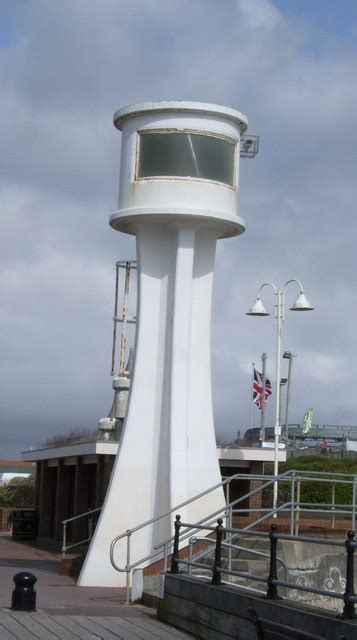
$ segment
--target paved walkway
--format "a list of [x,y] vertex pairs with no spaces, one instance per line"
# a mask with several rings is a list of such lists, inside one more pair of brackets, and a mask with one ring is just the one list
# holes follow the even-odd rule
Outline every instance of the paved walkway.
[[[112,640],[116,639],[129,640],[156,640],[161,639],[192,640],[193,636],[185,633],[158,620],[154,610],[140,605],[126,605],[124,589],[109,588],[77,587],[73,578],[59,575],[60,557],[54,553],[41,549],[29,543],[13,542],[10,536],[1,534],[0,539],[0,640],[50,640],[54,639],[69,640]],[[38,578],[35,587],[37,595],[37,611],[33,613],[14,612],[10,610],[12,592],[14,585],[12,578],[16,573],[28,570]]]

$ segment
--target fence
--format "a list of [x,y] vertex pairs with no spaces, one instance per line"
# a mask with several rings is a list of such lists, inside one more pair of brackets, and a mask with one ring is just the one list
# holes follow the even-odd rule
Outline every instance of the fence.
[[[211,584],[218,585],[222,584],[222,573],[243,578],[248,578],[253,581],[266,584],[266,599],[271,600],[282,599],[277,588],[282,587],[299,590],[331,598],[332,597],[343,600],[344,604],[342,617],[349,619],[355,618],[355,604],[357,600],[354,589],[354,554],[357,544],[354,531],[349,531],[346,540],[335,540],[306,536],[294,536],[278,532],[277,524],[272,524],[269,533],[243,531],[238,529],[223,527],[223,518],[218,518],[216,527],[181,522],[181,515],[176,515],[174,526],[175,530],[174,545],[170,573],[175,574],[179,573],[180,564],[212,572]],[[277,566],[278,559],[277,548],[279,540],[289,540],[297,542],[327,545],[346,549],[346,581],[344,593],[322,589],[278,579]],[[251,574],[247,572],[238,571],[222,566],[222,549],[224,545],[224,540],[227,534],[238,535],[242,533],[256,537],[269,538],[270,542],[270,563],[268,576],[264,577]],[[199,529],[215,533],[215,546],[213,566],[192,560],[183,559],[179,557],[179,551],[180,531],[181,527]],[[234,582],[229,584],[234,587]]]

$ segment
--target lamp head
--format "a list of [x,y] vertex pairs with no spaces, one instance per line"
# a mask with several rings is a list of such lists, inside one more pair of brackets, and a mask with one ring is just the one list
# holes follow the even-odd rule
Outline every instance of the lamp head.
[[300,292],[300,293],[297,298],[290,310],[295,311],[307,311],[315,309],[311,306],[311,305],[303,292]]
[[266,316],[270,315],[266,310],[260,298],[258,297],[252,306],[246,314],[246,315],[255,316]]

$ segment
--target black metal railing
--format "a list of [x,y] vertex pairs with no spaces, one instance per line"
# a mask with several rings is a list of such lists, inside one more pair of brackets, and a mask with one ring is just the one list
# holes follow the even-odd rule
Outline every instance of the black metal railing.
[[[212,572],[211,584],[216,585],[222,584],[222,574],[248,578],[254,581],[265,583],[267,587],[265,597],[270,600],[282,599],[278,591],[278,587],[283,587],[303,591],[314,594],[343,600],[344,604],[342,617],[349,619],[356,618],[355,607],[356,599],[354,587],[354,554],[357,544],[354,531],[349,531],[346,540],[337,540],[307,536],[294,536],[278,532],[278,528],[276,524],[271,525],[269,533],[259,532],[249,532],[236,529],[223,527],[223,520],[219,517],[216,527],[195,525],[182,522],[180,515],[176,515],[175,522],[175,535],[170,574],[178,574],[180,564],[207,570]],[[277,548],[279,540],[286,540],[316,544],[329,545],[346,549],[346,581],[344,593],[317,588],[307,585],[298,584],[287,580],[279,580],[277,570]],[[266,577],[257,576],[247,572],[236,571],[222,566],[222,542],[227,534],[238,534],[240,533],[256,537],[269,538],[270,542],[270,561],[269,572]],[[180,527],[194,527],[198,529],[205,530],[215,534],[215,553],[213,566],[180,557],[179,545],[180,537]],[[229,586],[235,586],[231,581]]]

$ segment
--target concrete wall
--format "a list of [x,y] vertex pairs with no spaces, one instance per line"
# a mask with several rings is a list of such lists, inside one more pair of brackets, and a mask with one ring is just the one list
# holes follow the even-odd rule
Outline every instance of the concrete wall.
[[158,612],[159,618],[205,640],[257,640],[259,636],[252,619],[252,609],[260,620],[270,621],[272,625],[277,623],[285,627],[280,636],[271,631],[268,637],[272,640],[284,639],[309,640],[355,640],[357,636],[357,622],[340,619],[326,611],[322,612],[284,601],[269,601],[264,598],[248,594],[236,588],[221,585],[217,587],[187,576],[174,576],[166,573],[164,597],[159,603]]

